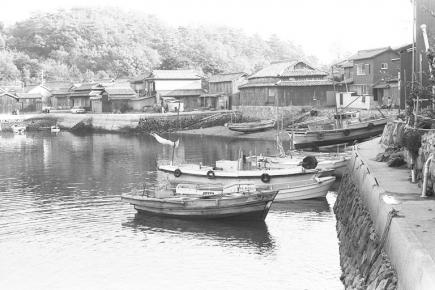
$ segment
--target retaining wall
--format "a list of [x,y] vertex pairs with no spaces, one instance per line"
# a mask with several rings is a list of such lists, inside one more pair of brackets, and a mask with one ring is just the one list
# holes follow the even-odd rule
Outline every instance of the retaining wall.
[[342,179],[338,192],[338,196],[334,208],[335,213],[337,217],[337,232],[340,243],[339,247],[340,255],[340,263],[343,272],[341,278],[346,289],[397,289],[397,275],[390,262],[388,257],[384,251],[381,237],[377,234],[368,209],[365,205],[358,188],[353,181],[351,175],[346,174]]

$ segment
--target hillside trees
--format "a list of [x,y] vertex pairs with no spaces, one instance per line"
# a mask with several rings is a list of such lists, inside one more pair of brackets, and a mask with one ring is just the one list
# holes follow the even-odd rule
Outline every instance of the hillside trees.
[[241,71],[252,72],[273,60],[302,57],[303,53],[300,48],[287,41],[280,40],[277,36],[273,36],[267,41],[257,35],[248,35],[241,30],[225,27],[180,27],[176,28],[168,26],[155,17],[131,12],[125,12],[111,8],[75,8],[68,10],[60,10],[53,13],[38,13],[3,30],[10,58],[3,56],[3,61],[9,64],[8,78],[18,75],[23,79],[37,77],[42,68],[48,79],[57,79],[68,78],[72,80],[88,79],[93,72],[94,76],[106,76],[114,78],[135,76],[152,69],[177,69],[190,68],[199,69],[206,73],[212,73]]

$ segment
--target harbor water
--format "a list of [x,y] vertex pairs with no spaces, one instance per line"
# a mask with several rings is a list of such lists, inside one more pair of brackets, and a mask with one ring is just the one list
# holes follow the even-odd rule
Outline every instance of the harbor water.
[[[164,176],[156,171],[158,162],[172,159],[172,149],[158,143],[151,136],[135,136],[108,134],[76,135],[68,132],[57,134],[38,132],[19,135],[1,132],[0,140],[0,289],[342,289],[336,223],[332,208],[336,196],[331,191],[325,199],[273,205],[265,222],[191,221],[137,214],[131,205],[121,202],[120,194],[165,182]],[[218,159],[236,159],[241,148],[252,153],[274,153],[274,143],[262,141],[246,141],[182,136],[174,155],[174,162],[190,161],[211,164]]]

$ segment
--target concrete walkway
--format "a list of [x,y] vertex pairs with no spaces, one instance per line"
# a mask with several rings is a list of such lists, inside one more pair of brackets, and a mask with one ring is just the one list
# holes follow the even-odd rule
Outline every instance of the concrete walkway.
[[384,151],[384,149],[377,138],[358,145],[351,169],[356,177],[360,190],[367,203],[378,233],[383,233],[389,211],[393,208],[399,211],[398,216],[392,219],[390,230],[385,249],[398,273],[400,289],[435,289],[435,197],[421,198],[421,190],[417,184],[413,184],[409,181],[410,170],[406,168],[390,168],[383,162],[378,162],[374,160],[377,154]]

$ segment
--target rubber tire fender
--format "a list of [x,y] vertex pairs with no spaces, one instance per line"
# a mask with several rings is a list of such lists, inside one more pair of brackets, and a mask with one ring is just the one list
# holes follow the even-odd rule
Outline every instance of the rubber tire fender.
[[174,173],[173,173],[175,177],[180,177],[182,174],[181,170],[178,168],[176,169],[175,169]]
[[309,155],[305,157],[304,157],[301,164],[304,169],[315,169],[317,167],[318,163],[317,158],[316,160],[315,156]]
[[372,129],[374,126],[374,124],[372,123],[368,123],[367,127],[368,129]]
[[269,174],[265,173],[264,172],[261,176],[261,181],[264,183],[269,183],[271,179],[271,176]]
[[345,136],[349,136],[350,134],[350,130],[346,129],[343,131],[343,135]]
[[214,179],[215,177],[215,172],[212,170],[208,170],[206,174],[209,179]]

